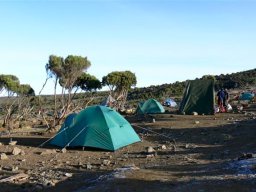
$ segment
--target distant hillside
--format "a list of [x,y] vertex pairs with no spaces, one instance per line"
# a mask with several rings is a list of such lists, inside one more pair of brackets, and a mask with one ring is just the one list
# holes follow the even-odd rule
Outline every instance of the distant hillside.
[[[183,92],[185,87],[186,81],[181,81],[183,82],[177,82],[173,83],[147,87],[143,88],[136,88],[130,91],[129,95],[128,96],[128,100],[145,100],[149,98],[153,98],[160,99],[160,100],[167,97],[173,97],[178,98],[182,97]],[[208,78],[214,78],[216,81],[215,85],[215,89],[217,90],[222,87],[230,89],[241,88],[239,89],[244,89],[251,86],[256,86],[256,69],[252,69],[252,70],[245,71],[229,74],[224,75],[224,74],[213,76],[209,75],[205,75],[199,79]]]

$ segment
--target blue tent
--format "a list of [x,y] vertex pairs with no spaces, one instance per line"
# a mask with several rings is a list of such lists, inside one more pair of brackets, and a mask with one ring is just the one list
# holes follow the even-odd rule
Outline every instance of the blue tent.
[[241,94],[239,98],[239,100],[252,100],[254,97],[255,96],[254,93],[249,92],[245,92]]
[[174,107],[178,106],[177,105],[177,104],[173,99],[169,98],[165,100],[164,103],[165,106]]

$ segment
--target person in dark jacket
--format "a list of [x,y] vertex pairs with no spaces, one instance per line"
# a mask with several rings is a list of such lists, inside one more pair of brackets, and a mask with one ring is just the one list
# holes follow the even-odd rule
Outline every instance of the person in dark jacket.
[[226,110],[227,108],[229,98],[229,94],[227,89],[224,90],[224,94],[223,105]]
[[220,112],[224,112],[225,111],[224,106],[225,93],[223,88],[221,89],[217,92],[217,99]]

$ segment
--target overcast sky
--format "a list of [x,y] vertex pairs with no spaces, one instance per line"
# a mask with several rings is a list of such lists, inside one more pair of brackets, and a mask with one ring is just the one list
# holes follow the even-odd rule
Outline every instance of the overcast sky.
[[[256,54],[256,1],[249,0],[139,0],[35,0],[0,0],[0,74],[14,74],[20,79],[21,83],[30,84],[38,94],[46,78],[45,66],[51,54],[64,57],[71,55],[87,56],[92,64],[88,72],[101,80],[103,76],[113,71],[129,70],[135,73],[137,78],[137,87],[142,87],[192,79],[208,74],[214,75],[231,73],[255,68]],[[53,85],[51,81],[43,92],[43,94],[53,93]]]

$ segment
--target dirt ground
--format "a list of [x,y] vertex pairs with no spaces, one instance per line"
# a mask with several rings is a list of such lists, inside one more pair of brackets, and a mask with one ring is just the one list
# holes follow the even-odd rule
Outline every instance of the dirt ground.
[[[24,129],[17,133],[12,135],[12,140],[18,143],[14,146],[8,145],[10,137],[3,134],[0,138],[0,153],[5,153],[9,159],[0,160],[0,180],[19,173],[25,173],[28,177],[22,180],[7,182],[0,182],[0,192],[15,191],[15,192],[28,191],[72,191],[76,192],[99,191],[111,191],[115,192],[124,191],[201,191],[256,191],[256,163],[255,159],[256,147],[256,112],[254,107],[252,110],[235,113],[227,113],[217,114],[213,116],[164,114],[160,115],[154,115],[154,122],[151,118],[141,119],[131,116],[127,118],[141,138],[143,142],[136,143],[114,152],[91,149],[84,149],[78,148],[65,151],[46,144],[42,147],[38,146],[48,140],[53,135],[42,135],[39,129]],[[23,150],[23,154],[13,155],[12,152],[15,146]],[[156,152],[148,152],[148,147],[152,147]],[[249,159],[242,154],[253,155]]]

